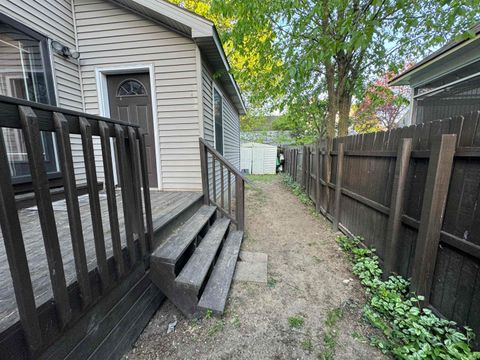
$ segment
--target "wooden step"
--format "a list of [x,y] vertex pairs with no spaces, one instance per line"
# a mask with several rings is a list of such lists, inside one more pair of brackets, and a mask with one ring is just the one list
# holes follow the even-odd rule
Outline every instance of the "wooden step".
[[202,286],[207,276],[209,270],[215,258],[223,240],[230,224],[230,220],[226,218],[221,218],[214,223],[202,241],[175,280],[176,286],[182,286],[198,292]]
[[199,311],[212,310],[215,315],[222,315],[224,311],[230,287],[233,277],[243,237],[243,231],[233,231],[228,236],[219,257],[198,304]]
[[175,265],[176,263],[191,244],[202,229],[214,214],[216,210],[216,206],[206,206],[204,205],[172,235],[152,253],[152,258],[165,263]]

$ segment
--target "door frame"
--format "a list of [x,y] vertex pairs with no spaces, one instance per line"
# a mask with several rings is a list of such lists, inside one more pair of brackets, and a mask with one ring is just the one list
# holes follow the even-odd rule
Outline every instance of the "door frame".
[[[157,100],[155,88],[155,71],[154,64],[122,64],[117,66],[99,67],[95,67],[95,74],[98,98],[99,111],[99,115],[110,118],[110,109],[108,96],[107,75],[130,74],[144,72],[149,74],[150,83],[153,129],[154,127],[155,156],[157,181],[158,187],[153,189],[162,190],[163,187],[161,173],[160,150],[158,120]],[[114,179],[115,183],[118,183],[115,157],[112,153],[114,172]]]

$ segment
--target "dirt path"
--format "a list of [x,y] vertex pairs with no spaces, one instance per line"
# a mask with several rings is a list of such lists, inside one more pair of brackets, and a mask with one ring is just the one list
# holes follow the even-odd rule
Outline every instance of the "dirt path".
[[[242,250],[268,253],[268,285],[235,281],[230,294],[226,313],[222,319],[210,318],[198,320],[186,320],[168,300],[159,310],[126,358],[131,359],[367,359],[371,360],[385,358],[379,351],[371,347],[364,338],[373,330],[361,319],[361,308],[364,301],[362,289],[349,270],[347,260],[336,244],[330,224],[322,218],[317,218],[292,194],[284,186],[278,176],[255,179],[247,191],[247,234]],[[166,328],[176,317],[178,321],[175,332],[166,335]]]

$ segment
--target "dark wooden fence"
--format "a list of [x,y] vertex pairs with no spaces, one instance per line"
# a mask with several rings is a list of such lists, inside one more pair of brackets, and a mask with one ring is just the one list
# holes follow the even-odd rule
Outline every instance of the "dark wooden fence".
[[[31,278],[18,213],[15,208],[15,199],[7,154],[3,137],[0,132],[0,222],[22,327],[20,341],[25,341],[31,356],[35,357],[51,344],[109,291],[138,268],[138,264],[145,260],[149,250],[152,233],[152,219],[150,205],[149,189],[144,135],[136,125],[58,108],[0,96],[0,128],[14,128],[21,129],[26,146],[31,176],[50,274],[50,279],[54,302],[38,307],[35,302]],[[77,280],[73,285],[67,287],[61,251],[41,142],[41,132],[55,132],[57,141],[60,167],[63,180]],[[81,134],[83,149],[83,160],[85,164],[97,266],[94,270],[88,272],[70,140],[70,134]],[[113,251],[113,258],[107,259],[97,183],[96,167],[94,155],[93,136],[100,137]],[[120,235],[112,161],[113,148],[109,141],[114,138],[125,222],[127,248],[122,249]]]
[[[244,197],[245,179],[241,173],[226,159],[215,149],[200,138],[199,142],[200,150],[202,181],[204,200],[205,204],[217,206],[219,212],[224,216],[228,217],[236,226],[240,230],[244,230],[245,216],[245,201]],[[235,185],[235,192],[232,191],[232,185]]]
[[285,171],[298,180],[316,205],[317,210],[333,222],[333,226],[348,234],[363,237],[365,245],[375,248],[387,273],[392,272],[411,278],[413,291],[425,296],[425,303],[445,317],[472,327],[477,335],[476,346],[480,345],[480,122],[479,113],[475,112],[450,119],[397,129],[391,131],[342,137],[331,140],[322,140],[313,145],[294,148],[285,148]]

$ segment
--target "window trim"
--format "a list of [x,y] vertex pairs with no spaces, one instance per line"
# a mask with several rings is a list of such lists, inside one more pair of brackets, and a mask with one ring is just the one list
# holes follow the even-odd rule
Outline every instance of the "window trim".
[[221,153],[224,157],[225,149],[225,141],[224,112],[224,97],[222,92],[215,82],[212,79],[212,114],[213,136],[213,147],[218,151],[217,147],[216,146],[216,137],[215,114],[215,104],[214,106],[215,90],[219,94],[221,101],[222,106],[221,107],[222,133],[222,153]]
[[[54,79],[54,71],[52,53],[50,50],[50,39],[46,36],[32,29],[18,21],[0,12],[0,21],[6,24],[38,41],[44,70],[47,93],[48,105],[57,106],[56,89]],[[11,178],[15,193],[20,192],[29,191],[31,190],[32,182],[31,176],[24,176],[17,178]],[[59,166],[59,162],[56,142],[55,142],[53,133],[52,132],[53,150],[55,153],[55,160],[58,171],[47,174],[49,181],[60,181],[63,185],[62,175]]]
[[40,48],[43,65],[44,65],[46,82],[47,87],[48,105],[56,106],[57,105],[53,74],[53,66],[51,57],[50,44],[48,37],[30,28],[16,20],[4,14],[0,13],[0,22],[3,22],[13,27],[19,31],[24,33],[29,36],[39,41]]

